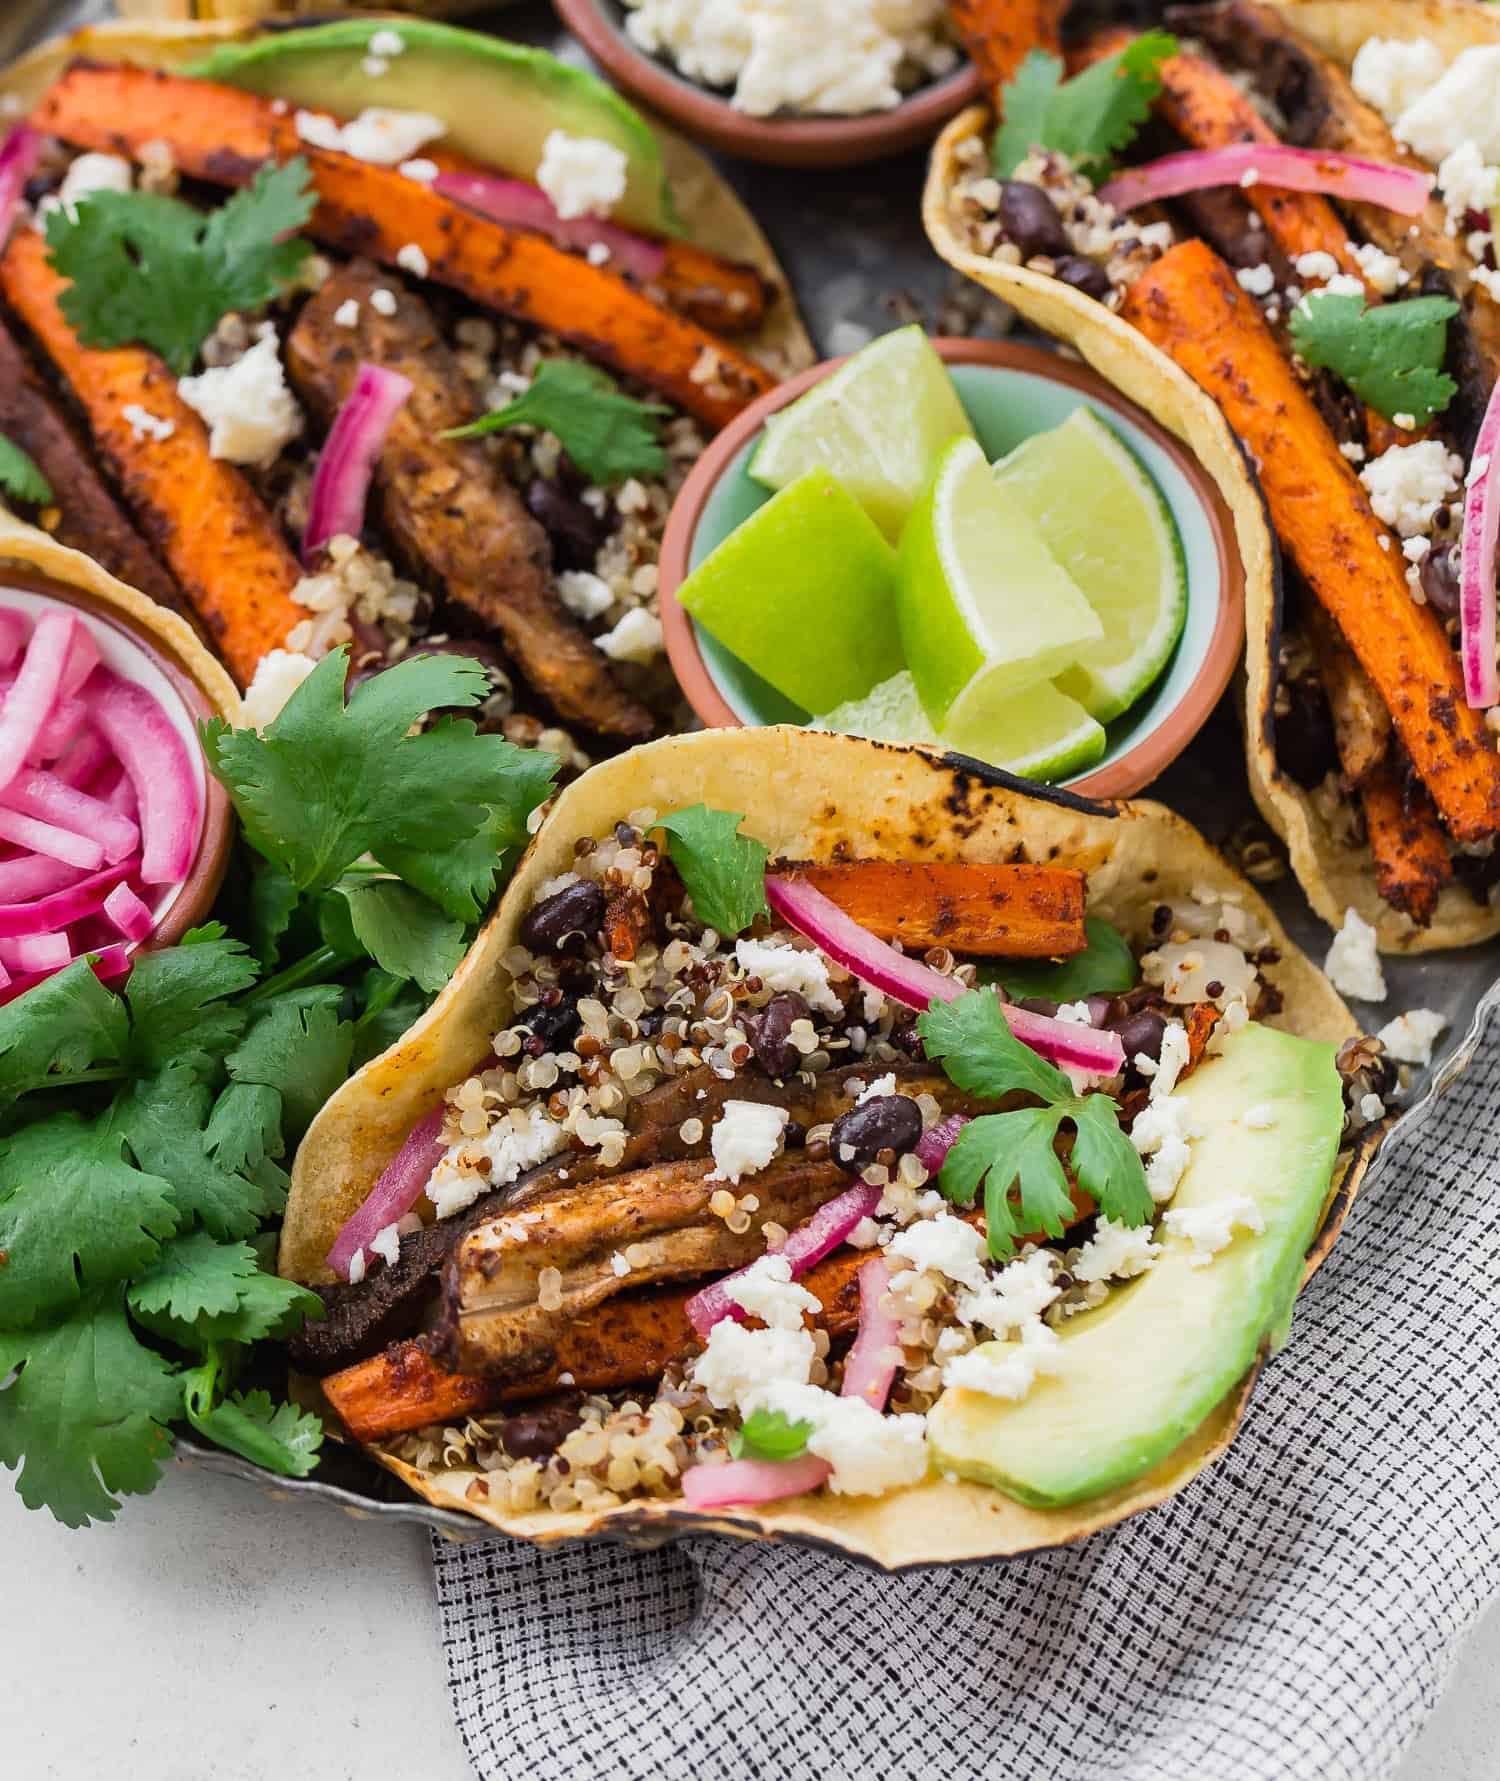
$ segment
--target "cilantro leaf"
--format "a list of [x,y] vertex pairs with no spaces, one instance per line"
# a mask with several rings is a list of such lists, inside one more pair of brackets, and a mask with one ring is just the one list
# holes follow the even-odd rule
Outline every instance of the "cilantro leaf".
[[1447,323],[1459,311],[1456,301],[1438,296],[1419,297],[1367,307],[1362,296],[1332,291],[1312,292],[1293,309],[1289,327],[1296,351],[1309,365],[1334,371],[1360,399],[1389,419],[1409,414],[1419,425],[1445,409],[1456,393],[1457,383],[1441,369],[1446,355]]
[[252,951],[264,967],[273,964],[301,900],[301,893],[285,872],[264,858],[255,857],[246,896],[246,917]]
[[1049,1103],[1071,1098],[1073,1090],[1066,1076],[1011,1034],[998,996],[990,989],[975,989],[945,1003],[934,1001],[918,1019],[917,1028],[929,1057],[940,1060],[951,1080],[968,1092],[993,1100],[1015,1091],[1033,1094]]
[[1041,1107],[981,1116],[966,1125],[949,1151],[940,1175],[941,1192],[961,1204],[971,1203],[982,1181],[984,1186],[986,1227],[991,1255],[1011,1254],[1019,1237],[1041,1231],[1052,1237],[1061,1236],[1074,1215],[1066,1174],[1055,1152],[1055,1140],[1067,1108]]
[[122,1290],[118,1287],[83,1302],[65,1322],[30,1333],[0,1333],[0,1465],[21,1469],[16,1489],[28,1508],[48,1507],[57,1519],[72,1528],[114,1519],[120,1494],[145,1494],[155,1486],[171,1440],[165,1423],[179,1410],[182,1386],[166,1361],[134,1339],[124,1312]]
[[761,842],[738,832],[744,815],[709,808],[701,803],[660,817],[654,826],[666,835],[669,855],[690,894],[699,919],[725,936],[736,936],[768,911],[764,883],[769,851]]
[[279,1475],[304,1477],[315,1468],[323,1434],[322,1424],[316,1416],[285,1403],[276,1405],[267,1392],[259,1390],[218,1399],[224,1362],[218,1349],[211,1346],[205,1363],[186,1376],[184,1398],[187,1417],[196,1430],[210,1440]]
[[757,1409],[746,1417],[740,1429],[729,1436],[729,1445],[732,1457],[754,1460],[786,1460],[804,1454],[813,1426],[809,1421],[791,1421],[780,1411]]
[[295,236],[311,215],[315,202],[306,161],[298,156],[283,165],[263,167],[250,185],[207,216],[180,199],[153,193],[94,192],[70,209],[59,207],[48,216],[46,233],[51,264],[70,283],[59,299],[65,317],[86,345],[106,348],[138,343],[154,349],[179,376],[191,371],[200,345],[227,312],[259,310],[297,273],[311,246]]
[[242,943],[212,932],[192,942],[138,956],[124,989],[131,1016],[131,1054],[145,1072],[173,1063],[185,1063],[203,1069],[235,1042],[244,1024],[244,1012],[224,1001],[253,985],[260,971]]
[[13,500],[37,506],[51,505],[54,497],[51,485],[30,455],[0,432],[0,492]]
[[429,999],[408,980],[398,978],[376,968],[366,973],[359,990],[365,1006],[356,1019],[352,1068],[357,1069],[400,1039],[427,1007]]
[[423,989],[434,993],[448,982],[465,954],[464,924],[446,915],[435,902],[393,878],[342,882],[337,889],[346,902],[355,937],[382,969],[397,977],[413,980]]
[[262,736],[212,719],[201,731],[210,766],[229,791],[253,845],[304,891],[327,889],[366,852],[398,871],[391,850],[429,851],[438,859],[480,830],[498,807],[523,823],[530,807],[519,808],[535,785],[535,769],[516,764],[521,751],[497,736],[480,736],[470,721],[446,717],[419,734],[409,733],[432,710],[477,705],[489,693],[489,678],[476,662],[457,658],[413,656],[363,683],[345,704],[346,647],[325,656]]
[[1010,1001],[1026,997],[1044,997],[1059,1003],[1076,1001],[1095,993],[1121,994],[1135,986],[1140,972],[1130,945],[1118,929],[1103,920],[1085,916],[1086,946],[1082,952],[1060,960],[1010,960],[980,969],[980,982],[1003,982]]
[[1116,1105],[1107,1095],[1090,1094],[1071,1110],[1075,1134],[1071,1161],[1079,1181],[1114,1221],[1133,1227],[1150,1222],[1154,1214],[1154,1206],[1139,1155],[1119,1125]]
[[0,1008],[0,1102],[59,1079],[124,1057],[128,1044],[128,1021],[124,1003],[101,984],[86,961],[81,959]]
[[662,418],[672,413],[669,407],[626,396],[612,378],[593,365],[573,360],[544,360],[537,368],[529,391],[466,426],[451,430],[445,437],[464,438],[482,436],[517,424],[527,425],[555,434],[578,470],[596,486],[609,487],[634,476],[656,477],[667,468],[667,458],[659,439]]
[[222,1243],[201,1229],[178,1237],[163,1246],[155,1262],[132,1282],[127,1296],[133,1313],[165,1312],[180,1322],[190,1322],[203,1315],[220,1315],[236,1310],[250,1278],[258,1272],[257,1253],[245,1242]]
[[89,1123],[74,1112],[63,1112],[24,1127],[0,1144],[0,1250],[6,1258],[0,1269],[0,1327],[25,1328],[41,1318],[68,1309],[88,1291],[129,1276],[153,1262],[164,1239],[174,1234],[180,1220],[170,1182],[136,1167],[125,1158],[123,1135],[105,1122]]
[[996,176],[1007,179],[1034,148],[1045,148],[1066,154],[1078,170],[1094,180],[1106,174],[1115,156],[1129,144],[1148,117],[1161,85],[1160,64],[1178,50],[1175,39],[1168,32],[1150,31],[1133,38],[1125,47],[1064,82],[1061,59],[1034,49],[1002,93],[1000,122],[991,151]]
[[204,1148],[224,1169],[243,1174],[258,1168],[267,1158],[282,1156],[286,1150],[282,1132],[282,1101],[279,1091],[268,1085],[230,1082],[215,1102],[204,1129]]
[[281,1127],[290,1141],[298,1140],[320,1108],[347,1076],[353,1041],[353,1025],[337,1015],[341,992],[331,987],[290,993],[264,1005],[242,1043],[225,1060],[233,1083],[251,1084],[276,1091],[281,1100]]

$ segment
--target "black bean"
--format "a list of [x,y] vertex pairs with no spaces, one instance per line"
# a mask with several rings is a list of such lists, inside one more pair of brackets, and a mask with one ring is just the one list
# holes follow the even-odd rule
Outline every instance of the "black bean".
[[867,1100],[834,1122],[829,1139],[830,1156],[846,1171],[855,1175],[875,1161],[882,1150],[889,1150],[899,1155],[912,1149],[923,1134],[921,1113],[914,1100],[902,1095],[884,1095]]
[[779,1079],[792,1073],[799,1067],[801,1054],[790,1039],[790,1029],[796,1021],[810,1018],[810,1008],[801,996],[789,992],[775,995],[756,1019],[745,1021],[756,1059],[768,1076]]
[[998,216],[1006,236],[1028,258],[1037,255],[1057,256],[1067,253],[1068,242],[1061,216],[1049,195],[1038,187],[1025,181],[1002,181]]
[[785,1149],[789,1150],[803,1147],[806,1141],[807,1133],[807,1127],[797,1121],[789,1119],[783,1129],[783,1144]]
[[1066,255],[1058,260],[1054,269],[1054,276],[1063,283],[1098,301],[1104,301],[1109,295],[1111,287],[1108,274],[1099,264],[1082,256]]
[[1142,1054],[1158,1062],[1167,1022],[1160,1014],[1148,1010],[1130,1014],[1112,1028],[1119,1037],[1128,1062],[1132,1063],[1137,1055]]
[[529,1030],[534,1038],[544,1042],[546,1049],[556,1051],[562,1049],[565,1043],[573,1037],[579,1028],[578,995],[563,996],[552,1006],[540,1005],[528,1011],[524,1019],[517,1023]]
[[1459,610],[1460,565],[1458,546],[1451,545],[1435,548],[1423,559],[1419,576],[1422,591],[1428,603],[1444,618],[1455,617]]
[[544,1459],[552,1455],[567,1437],[581,1425],[582,1417],[573,1405],[559,1404],[506,1418],[499,1426],[499,1436],[506,1453],[515,1460]]
[[925,1059],[925,1045],[917,1025],[917,1017],[913,1015],[893,1027],[889,1036],[890,1042],[909,1057],[918,1061]]
[[1103,993],[1088,994],[1084,999],[1089,1011],[1092,1024],[1097,1028],[1103,1027],[1108,1019],[1113,998]]
[[535,952],[561,951],[597,933],[604,916],[605,900],[602,888],[593,880],[580,880],[535,904],[520,926],[521,943]]
[[599,550],[607,534],[605,525],[582,501],[555,482],[535,477],[527,486],[525,497],[528,509],[549,534],[558,568],[593,571]]

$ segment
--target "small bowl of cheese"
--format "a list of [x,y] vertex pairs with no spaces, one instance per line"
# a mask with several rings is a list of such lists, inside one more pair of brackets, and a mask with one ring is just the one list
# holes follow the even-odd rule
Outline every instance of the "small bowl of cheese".
[[620,87],[697,139],[727,154],[770,164],[825,167],[854,165],[925,145],[953,115],[982,96],[980,76],[953,39],[943,0],[801,0],[793,7],[771,0],[559,0],[554,1],[561,19]]

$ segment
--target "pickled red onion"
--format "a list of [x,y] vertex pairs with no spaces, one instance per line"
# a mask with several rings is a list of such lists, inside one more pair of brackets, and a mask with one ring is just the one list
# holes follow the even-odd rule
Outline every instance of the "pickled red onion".
[[39,160],[42,143],[41,135],[29,125],[21,124],[13,128],[0,146],[0,249],[4,246],[27,183]]
[[833,1471],[829,1462],[808,1453],[792,1460],[736,1460],[721,1464],[702,1464],[690,1468],[682,1476],[682,1494],[691,1507],[706,1509],[756,1505],[810,1492],[825,1483]]
[[441,1133],[445,1110],[441,1105],[418,1122],[359,1207],[341,1227],[327,1256],[328,1265],[339,1278],[347,1280],[355,1256],[366,1250],[379,1232],[412,1210],[444,1152]]
[[901,1357],[899,1321],[880,1306],[892,1279],[890,1265],[879,1255],[865,1262],[858,1271],[860,1305],[858,1329],[854,1344],[847,1355],[841,1396],[864,1398],[878,1413],[884,1410]]
[[19,671],[0,704],[0,792],[19,774],[60,698],[61,683],[79,622],[74,614],[60,607],[45,611],[32,631]]
[[78,882],[32,900],[0,904],[0,939],[57,932],[106,908],[109,894],[134,870],[136,861],[127,860],[82,878]]
[[61,827],[96,843],[102,848],[106,862],[114,863],[135,852],[141,837],[136,823],[100,800],[80,790],[43,769],[27,767],[0,796],[0,807]]
[[1496,593],[1497,539],[1500,535],[1500,489],[1497,485],[1497,456],[1500,452],[1500,386],[1492,389],[1476,440],[1465,498],[1461,537],[1460,610],[1460,639],[1467,705],[1482,708],[1500,703],[1500,675],[1497,671]]
[[541,189],[526,182],[484,174],[442,171],[431,183],[436,192],[502,223],[543,233],[560,246],[585,250],[599,244],[630,274],[644,283],[660,278],[666,263],[665,246],[615,224],[595,218],[563,219],[549,197]]
[[104,914],[128,940],[143,941],[152,931],[155,919],[151,910],[126,883],[121,882],[106,896],[102,905]]
[[201,802],[190,759],[180,734],[155,698],[143,688],[101,667],[91,676],[85,688],[92,720],[125,768],[138,800],[142,849],[141,878],[145,884],[175,884],[185,879],[191,867],[201,830]]
[[361,363],[351,394],[338,411],[316,464],[302,549],[303,563],[312,568],[319,552],[333,538],[344,534],[358,538],[363,528],[367,498],[375,465],[395,417],[412,393],[412,382],[397,372],[368,363]]
[[1433,189],[1432,176],[1408,167],[1325,150],[1293,147],[1278,143],[1244,143],[1211,150],[1192,150],[1171,154],[1118,175],[1098,190],[1098,199],[1121,211],[1203,189],[1261,182],[1278,189],[1320,193],[1354,202],[1370,203],[1399,214],[1414,216],[1422,211]]

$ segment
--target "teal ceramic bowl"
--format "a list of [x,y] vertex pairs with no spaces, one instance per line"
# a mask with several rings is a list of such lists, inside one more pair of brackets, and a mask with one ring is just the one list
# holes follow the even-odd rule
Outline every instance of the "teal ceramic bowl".
[[[1053,428],[1086,402],[1142,459],[1171,509],[1185,552],[1189,600],[1184,630],[1171,660],[1151,689],[1109,727],[1107,754],[1084,774],[1064,783],[1096,798],[1130,796],[1154,780],[1197,733],[1228,684],[1244,640],[1244,581],[1231,518],[1215,483],[1186,447],[1090,369],[1043,349],[1006,342],[937,339],[933,343],[947,363],[979,441],[993,461],[1033,434]],[[714,440],[684,485],[670,515],[661,553],[660,606],[670,660],[692,708],[709,728],[808,722],[809,715],[774,689],[700,627],[675,598],[678,585],[733,530],[772,494],[749,478],[748,465],[767,418],[844,363],[834,359],[811,369],[762,397]]]

